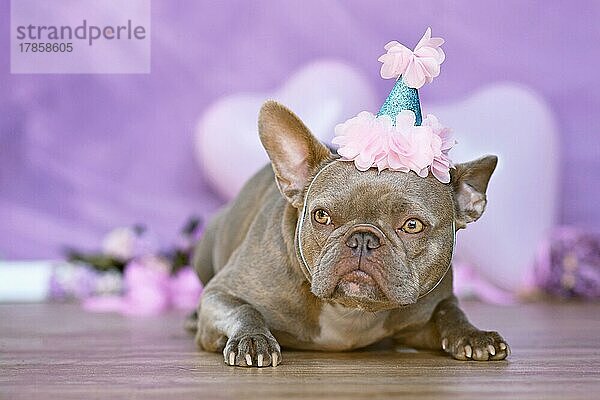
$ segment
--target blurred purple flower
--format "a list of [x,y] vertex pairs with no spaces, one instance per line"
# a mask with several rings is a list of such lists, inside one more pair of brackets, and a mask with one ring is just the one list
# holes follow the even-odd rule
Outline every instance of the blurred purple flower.
[[559,227],[550,237],[547,242],[541,245],[534,267],[533,284],[537,287],[552,295],[567,298],[579,297],[589,299],[600,299],[600,235],[575,229],[570,227]]

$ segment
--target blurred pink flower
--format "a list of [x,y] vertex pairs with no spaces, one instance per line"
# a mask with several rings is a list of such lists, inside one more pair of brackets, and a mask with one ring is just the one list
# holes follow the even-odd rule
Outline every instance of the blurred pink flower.
[[145,256],[132,260],[126,267],[124,271],[124,278],[126,290],[124,296],[99,296],[86,299],[83,304],[86,310],[100,312],[119,312],[126,315],[155,315],[165,311],[171,307],[188,309],[192,309],[197,305],[202,291],[202,287],[197,277],[190,267],[184,267],[174,276],[170,275],[170,266],[167,260],[154,256]]
[[138,315],[150,315],[159,313],[168,308],[169,301],[168,294],[168,286],[170,266],[166,260],[153,256],[146,256],[134,260],[127,265],[124,272],[126,291],[123,307],[121,311],[125,314]]
[[169,281],[169,289],[171,305],[175,308],[185,310],[191,310],[197,308],[202,291],[202,285],[195,272],[191,267],[187,266],[179,270]]
[[407,86],[418,89],[426,83],[430,83],[433,79],[439,75],[441,63],[445,60],[445,54],[440,46],[444,43],[444,39],[436,37],[431,38],[431,28],[427,28],[426,32],[418,43],[413,51],[396,41],[391,41],[385,45],[386,53],[377,60],[383,63],[380,71],[382,78],[387,79],[402,77]]

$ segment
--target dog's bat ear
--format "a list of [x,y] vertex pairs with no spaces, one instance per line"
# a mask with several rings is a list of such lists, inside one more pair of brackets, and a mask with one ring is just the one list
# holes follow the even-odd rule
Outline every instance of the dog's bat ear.
[[321,163],[332,157],[331,152],[321,143],[312,134],[300,119],[292,112],[284,106],[274,101],[267,101],[261,108],[258,121],[258,127],[260,139],[271,161],[278,186],[282,194],[294,207],[298,208],[302,207],[304,190],[310,178]]
[[466,224],[477,220],[483,213],[487,204],[486,193],[487,188],[490,178],[496,167],[498,159],[496,156],[489,155],[472,161],[456,165],[455,169],[451,170],[451,183],[454,195],[455,213],[456,226],[458,229],[465,228]]

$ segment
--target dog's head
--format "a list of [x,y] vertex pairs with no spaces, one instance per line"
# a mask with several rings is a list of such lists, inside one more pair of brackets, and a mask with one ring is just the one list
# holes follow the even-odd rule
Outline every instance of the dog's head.
[[345,305],[374,311],[414,303],[422,295],[428,292],[443,278],[451,261],[455,229],[462,228],[482,215],[486,204],[486,187],[497,162],[496,156],[487,156],[471,162],[457,165],[451,172],[451,182],[445,185],[433,177],[422,178],[413,173],[371,170],[359,172],[352,163],[336,160],[333,154],[312,135],[299,118],[286,108],[275,102],[267,102],[261,109],[259,120],[260,138],[271,160],[278,186],[282,194],[298,212],[298,228],[296,232],[296,244],[300,261],[306,268],[311,281],[311,290],[318,297],[335,301]]

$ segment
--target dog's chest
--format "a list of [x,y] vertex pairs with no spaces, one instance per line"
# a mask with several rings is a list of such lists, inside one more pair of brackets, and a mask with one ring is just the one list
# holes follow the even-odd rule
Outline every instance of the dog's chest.
[[363,347],[376,342],[386,337],[389,333],[384,327],[384,323],[388,315],[388,312],[372,313],[350,308],[335,304],[325,304],[322,309],[319,318],[320,334],[312,340],[320,349],[336,351],[347,350]]

